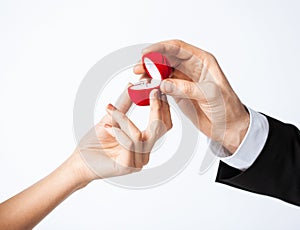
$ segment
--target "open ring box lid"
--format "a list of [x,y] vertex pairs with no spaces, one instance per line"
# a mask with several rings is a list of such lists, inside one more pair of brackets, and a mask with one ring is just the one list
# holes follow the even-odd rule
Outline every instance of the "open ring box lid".
[[172,67],[171,67],[169,62],[165,56],[158,52],[151,52],[143,55],[142,59],[142,63],[145,70],[148,76],[148,77],[141,80],[137,83],[133,85],[128,88],[128,93],[132,101],[136,104],[140,106],[147,106],[150,104],[149,97],[150,94],[153,89],[159,89],[161,81],[169,77],[172,71]]

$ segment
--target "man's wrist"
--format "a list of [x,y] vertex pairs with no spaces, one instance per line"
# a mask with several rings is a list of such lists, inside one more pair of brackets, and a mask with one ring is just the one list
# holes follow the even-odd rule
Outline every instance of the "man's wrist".
[[222,143],[211,140],[209,140],[209,147],[213,154],[219,157],[223,162],[232,167],[243,171],[247,170],[254,162],[257,158],[262,150],[266,142],[268,135],[269,130],[269,126],[267,118],[263,115],[249,108],[247,108],[250,118],[250,122],[249,127],[239,147],[233,154],[228,151]]
[[237,115],[233,121],[227,124],[226,131],[224,139],[223,146],[232,154],[236,151],[242,142],[246,134],[250,124],[250,115],[247,109],[244,106],[244,111],[243,111],[238,115]]

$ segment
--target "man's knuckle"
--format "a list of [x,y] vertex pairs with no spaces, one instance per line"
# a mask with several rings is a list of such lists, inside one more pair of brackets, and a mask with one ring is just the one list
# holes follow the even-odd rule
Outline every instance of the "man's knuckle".
[[188,95],[192,93],[193,92],[193,88],[192,84],[191,84],[188,82],[184,82],[182,86],[183,88],[183,93],[187,94]]
[[217,61],[216,57],[211,53],[210,52],[206,52],[205,59],[207,63],[207,65],[214,63],[218,62]]
[[130,139],[129,139],[125,142],[127,142],[126,145],[128,149],[126,150],[130,151],[133,151],[134,150],[134,146],[135,146],[133,141]]
[[175,39],[171,41],[171,44],[178,46],[184,43],[183,42],[183,41],[179,39]]

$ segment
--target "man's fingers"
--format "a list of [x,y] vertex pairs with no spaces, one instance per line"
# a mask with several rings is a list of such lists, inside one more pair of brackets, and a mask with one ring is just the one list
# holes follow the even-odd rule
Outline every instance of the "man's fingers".
[[159,52],[166,56],[167,58],[174,57],[185,60],[189,59],[193,54],[191,49],[191,45],[179,40],[168,40],[170,41],[165,41],[157,43],[154,44],[148,47],[143,50],[143,54],[151,52]]
[[160,86],[161,91],[166,94],[175,97],[185,98],[194,99],[198,100],[203,98],[203,93],[201,89],[201,87],[199,83],[189,81],[178,79],[169,79],[162,81],[162,82]]
[[[169,41],[164,41],[151,45],[143,50],[142,53],[144,54],[152,52],[159,52],[163,54],[167,58],[169,62],[172,67],[181,71],[187,75],[192,75],[190,76],[192,79],[197,78],[192,74],[196,71],[197,72],[196,76],[198,76],[198,72],[200,72],[204,62],[208,55],[206,52],[196,47],[184,42],[180,40],[167,40]],[[134,68],[134,73],[139,74],[143,74],[145,71],[140,60],[139,62]]]
[[[152,52],[159,52],[163,54],[167,58],[169,62],[171,67],[176,68],[184,61],[188,60],[193,57],[193,52],[192,46],[182,41],[178,40],[168,40],[170,41],[165,41],[153,44],[143,50],[142,53],[144,54]],[[141,61],[140,61],[134,66],[133,70],[135,74],[141,74],[145,73],[145,71]]]
[[[194,81],[198,81],[202,73],[202,70],[204,66],[205,61],[208,57],[208,53],[196,47],[179,40],[168,40],[170,41],[165,41],[154,44],[150,46],[143,50],[143,54],[151,52],[159,52],[163,54],[168,60],[171,66],[175,71],[177,70],[181,72],[185,75],[184,78],[179,78],[184,80],[187,76]],[[135,72],[140,74],[144,73],[143,67],[140,62],[135,68]]]

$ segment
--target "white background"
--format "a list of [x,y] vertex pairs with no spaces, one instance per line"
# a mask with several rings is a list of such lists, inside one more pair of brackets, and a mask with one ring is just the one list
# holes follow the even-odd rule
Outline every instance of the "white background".
[[[102,57],[122,47],[139,43],[152,42],[175,38],[181,39],[211,52],[216,56],[233,87],[244,103],[252,108],[298,126],[300,122],[299,95],[300,26],[300,4],[296,1],[262,1],[258,0],[240,1],[193,1],[189,0],[179,1],[144,0],[132,1],[113,0],[107,1],[67,1],[63,0],[41,1],[23,1],[1,0],[0,5],[0,180],[0,200],[3,201],[32,184],[49,173],[71,154],[75,146],[72,123],[73,115],[73,105],[77,89],[88,70]],[[196,156],[186,170],[169,183],[149,190],[128,190],[116,187],[101,181],[97,181],[71,196],[40,223],[35,229],[300,229],[300,209],[275,199],[252,194],[223,185],[214,182],[217,168],[217,163],[204,176],[197,175],[206,146],[202,145]]]

